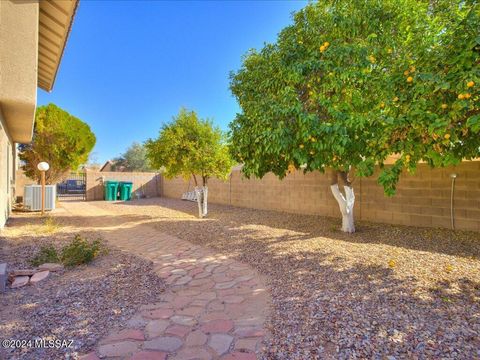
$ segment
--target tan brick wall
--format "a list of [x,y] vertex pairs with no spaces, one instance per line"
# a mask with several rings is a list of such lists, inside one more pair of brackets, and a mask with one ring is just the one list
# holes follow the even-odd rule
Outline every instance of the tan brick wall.
[[103,182],[108,180],[117,181],[128,181],[133,183],[132,192],[142,191],[147,197],[152,197],[159,196],[161,192],[162,181],[162,177],[157,173],[129,172],[104,172],[87,170],[86,175],[86,197],[87,201],[96,200],[103,200],[104,197]]
[[[480,231],[480,161],[465,161],[458,166],[440,169],[431,169],[425,164],[419,164],[417,172],[413,175],[409,174],[402,174],[395,197],[386,197],[381,186],[377,182],[378,171],[373,177],[356,179],[354,183],[356,198],[354,214],[357,219],[386,223],[433,227],[449,228],[451,223],[450,210],[451,174],[456,173],[454,200],[455,226],[459,229]],[[245,179],[239,171],[233,171],[229,180],[224,182],[214,179],[209,182],[209,201],[213,203],[226,204],[243,207],[339,217],[339,210],[329,188],[329,175],[317,172],[305,174],[299,171],[289,175],[281,181],[272,174],[268,174],[262,179]],[[178,198],[188,189],[193,190],[193,182],[189,183],[180,178],[164,181],[162,194],[167,197]]]

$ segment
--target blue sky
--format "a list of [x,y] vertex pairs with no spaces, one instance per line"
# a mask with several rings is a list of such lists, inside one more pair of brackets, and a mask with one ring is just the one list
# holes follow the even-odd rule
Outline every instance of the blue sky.
[[224,130],[228,130],[228,124],[240,109],[229,91],[229,72],[240,67],[242,55],[250,48],[260,48],[266,42],[275,41],[277,33],[291,22],[291,12],[306,6],[306,1],[227,1],[183,2],[139,1],[125,2],[82,1],[80,3],[52,94],[38,90],[38,105],[54,103],[88,123],[98,138],[92,158],[101,163],[122,153],[133,141],[142,142],[148,138],[157,136],[161,124],[171,119],[182,106],[196,110],[201,117],[209,117]]

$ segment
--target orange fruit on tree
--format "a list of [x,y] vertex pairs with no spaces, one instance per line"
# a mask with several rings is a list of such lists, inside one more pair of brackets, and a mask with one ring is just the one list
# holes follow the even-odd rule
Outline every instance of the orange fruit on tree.
[[407,77],[406,81],[409,83],[413,82],[413,77],[409,76],[410,77]]
[[398,97],[394,97],[393,100],[395,102],[399,100],[399,98]]
[[458,99],[463,100],[464,99],[464,95],[463,94],[459,94],[458,97]]
[[416,71],[416,67],[415,66],[411,66],[410,68],[410,72],[412,73]]
[[442,110],[443,109],[447,109],[448,107],[448,105],[444,103],[441,105]]
[[331,44],[327,41],[326,42],[325,41],[323,45],[326,47],[327,47]]
[[448,133],[444,135],[444,137],[446,140],[450,139],[450,133],[449,135]]
[[288,166],[288,170],[291,174],[292,173],[295,171],[295,166],[293,164],[289,164]]
[[468,99],[472,96],[471,95],[470,93],[466,93],[465,95],[464,93],[464,97],[467,99]]
[[327,49],[326,48],[323,44],[321,47],[320,45],[320,51],[323,52]]
[[410,74],[410,71],[409,70],[405,70],[404,73],[405,77],[406,76]]
[[300,144],[299,147],[301,149],[305,148],[304,147],[304,144]]
[[470,82],[467,82],[467,87],[471,88],[472,87],[476,84],[472,81],[468,81]]

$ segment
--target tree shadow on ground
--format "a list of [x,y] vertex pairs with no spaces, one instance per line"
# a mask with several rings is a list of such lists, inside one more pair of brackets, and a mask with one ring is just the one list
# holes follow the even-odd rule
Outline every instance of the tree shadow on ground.
[[[324,237],[356,244],[380,244],[419,251],[423,251],[470,258],[480,258],[480,233],[465,231],[454,231],[447,229],[414,227],[398,225],[382,224],[363,221],[356,221],[357,232],[353,234],[347,234],[340,231],[341,219],[314,215],[295,214],[265,210],[256,210],[216,204],[210,204],[207,221],[216,221],[219,229],[227,227],[231,229],[236,227],[243,228],[250,226],[262,226],[274,229],[283,229],[287,234],[285,239],[310,239],[320,237]],[[162,198],[154,198],[114,204],[114,206],[123,207],[161,206],[171,210],[194,216],[197,214],[197,205],[193,202]],[[157,217],[152,213],[153,218]],[[196,223],[196,226],[203,226]],[[294,235],[288,232],[294,232]]]

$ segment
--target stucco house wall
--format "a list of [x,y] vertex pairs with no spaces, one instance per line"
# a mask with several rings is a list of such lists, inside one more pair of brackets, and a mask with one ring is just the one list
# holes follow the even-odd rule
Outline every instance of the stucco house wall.
[[13,197],[14,187],[14,180],[15,156],[14,145],[7,131],[0,107],[0,227],[2,227],[5,223],[11,210],[11,201]]
[[52,0],[48,1],[30,0],[0,0],[0,228],[4,226],[10,212],[15,190],[15,172],[17,168],[16,143],[29,143],[33,133],[37,94],[37,86],[47,91],[52,89],[77,6],[79,0]]
[[14,195],[16,160],[15,142],[29,141],[31,137],[36,103],[38,47],[38,26],[39,6],[37,1],[0,1],[0,137],[0,228],[4,226],[10,212]]

